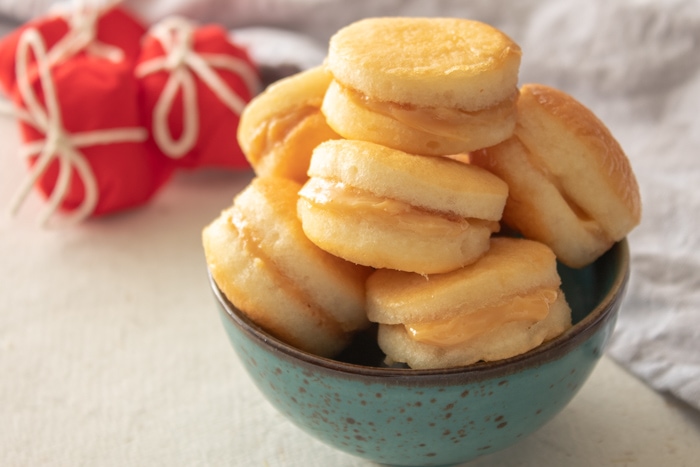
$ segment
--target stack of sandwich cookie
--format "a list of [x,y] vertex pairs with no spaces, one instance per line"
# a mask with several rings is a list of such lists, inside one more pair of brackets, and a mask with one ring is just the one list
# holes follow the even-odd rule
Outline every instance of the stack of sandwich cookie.
[[[529,351],[571,327],[571,311],[560,286],[556,260],[577,268],[589,264],[639,223],[639,192],[627,158],[604,125],[579,103],[559,91],[539,85],[517,87],[521,52],[519,46],[499,30],[475,20],[441,18],[371,18],[346,26],[331,38],[326,64],[274,84],[251,102],[242,115],[238,137],[257,177],[204,232],[205,253],[213,278],[230,301],[268,332],[297,347],[326,357],[338,354],[356,332],[376,322],[378,343],[390,364],[399,363],[414,368],[442,368],[507,358]],[[503,235],[501,222],[516,233],[516,239]]]

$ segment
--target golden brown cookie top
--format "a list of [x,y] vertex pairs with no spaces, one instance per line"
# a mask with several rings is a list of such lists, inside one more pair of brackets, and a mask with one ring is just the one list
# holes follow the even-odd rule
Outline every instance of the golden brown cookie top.
[[370,192],[375,195],[404,202],[424,209],[451,213],[467,218],[471,217],[496,221],[500,220],[508,191],[507,185],[500,179],[484,169],[445,158],[418,156],[369,142],[354,140],[333,140],[322,143],[314,150],[309,169],[309,175],[335,181]]
[[489,252],[475,263],[452,272],[427,276],[384,269],[374,272],[367,281],[367,313],[371,321],[389,324],[410,323],[443,319],[462,313],[468,313],[486,306],[502,303],[516,296],[530,293],[539,289],[558,289],[561,282],[556,267],[556,258],[550,248],[541,243],[529,240],[509,238],[492,238]]
[[364,19],[341,29],[330,40],[327,64],[337,81],[374,99],[428,107],[443,106],[471,110],[486,108],[510,96],[516,86],[521,54],[520,47],[504,33],[489,25],[473,20],[453,18],[426,18],[386,17]]

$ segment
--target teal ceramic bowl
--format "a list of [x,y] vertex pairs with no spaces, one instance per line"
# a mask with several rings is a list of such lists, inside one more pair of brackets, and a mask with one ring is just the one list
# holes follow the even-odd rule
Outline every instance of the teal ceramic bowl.
[[317,439],[346,452],[380,463],[394,465],[447,465],[461,463],[512,445],[538,429],[564,408],[585,382],[602,354],[613,328],[629,276],[629,252],[624,239],[593,264],[579,271],[560,266],[564,291],[573,311],[573,327],[563,335],[525,354],[501,361],[440,370],[417,370],[381,367],[382,357],[371,330],[359,336],[350,348],[336,359],[321,358],[294,348],[270,336],[249,320],[227,300],[212,281],[212,286],[221,310],[221,317],[230,341],[253,381],[268,400],[295,424]]

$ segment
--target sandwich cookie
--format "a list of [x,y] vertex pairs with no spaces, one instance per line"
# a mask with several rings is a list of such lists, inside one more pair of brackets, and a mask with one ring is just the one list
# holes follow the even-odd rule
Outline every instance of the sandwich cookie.
[[328,126],[320,108],[323,98],[332,78],[323,67],[319,66],[288,77],[274,83],[253,99],[243,111],[238,129],[238,140],[245,155],[258,176],[277,176],[294,180],[302,184],[306,181],[309,161],[313,148],[322,141],[341,137]]
[[378,344],[388,357],[388,363],[402,362],[415,369],[440,368],[468,365],[480,361],[494,361],[522,354],[559,335],[571,326],[571,311],[560,288],[561,281],[557,272],[555,255],[546,245],[530,240],[502,237],[494,237],[488,252],[475,263],[449,273],[424,276],[416,274],[389,270],[377,270],[367,280],[367,312],[370,320],[379,323]]
[[540,241],[550,246],[561,262],[569,266],[579,268],[591,263],[611,247],[613,243],[622,239],[640,222],[641,208],[639,189],[628,159],[620,146],[603,123],[587,108],[564,92],[542,85],[530,84],[522,87],[518,105],[518,121],[513,137],[502,143],[470,154],[471,162],[493,172],[509,184],[509,195],[503,217],[504,223],[519,231],[526,237]]
[[376,268],[388,268],[425,274],[449,271],[475,261],[488,250],[490,234],[499,230],[499,224],[508,190],[504,182],[484,169],[445,158],[433,158],[414,155],[369,142],[350,140],[333,140],[322,143],[314,150],[309,169],[309,179],[299,192],[298,213],[306,236],[322,249],[351,262]]
[[414,154],[429,155],[450,155],[494,145],[511,136],[515,123],[515,107],[518,95],[517,84],[521,53],[519,46],[498,29],[477,21],[453,18],[395,18],[366,18],[340,30],[330,39],[327,66],[334,80],[329,86],[322,108],[330,126],[344,138],[370,141]]
[[217,285],[229,301],[270,334],[300,349],[322,356],[330,357],[341,351],[350,341],[354,331],[364,328],[369,325],[364,310],[364,282],[370,270],[337,258],[318,248],[305,237],[296,214],[297,193],[301,185],[287,179],[267,177],[254,179],[249,186],[236,197],[232,206],[221,213],[203,232],[203,245],[209,270]]

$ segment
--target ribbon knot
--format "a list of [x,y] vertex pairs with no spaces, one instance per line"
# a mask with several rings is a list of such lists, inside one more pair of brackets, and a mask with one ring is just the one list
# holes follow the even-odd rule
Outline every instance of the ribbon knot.
[[46,135],[45,144],[50,147],[57,148],[63,148],[67,147],[70,143],[70,139],[67,135],[62,127],[58,126],[52,126]]
[[[74,8],[68,11],[60,11],[70,26],[65,36],[52,47],[48,57],[49,63],[53,65],[61,62],[73,56],[82,51],[117,63],[124,59],[124,52],[118,47],[97,41],[98,22],[102,11],[88,5],[87,0],[73,0]],[[105,4],[104,9],[110,8],[120,1],[114,0]]]
[[[17,89],[26,109],[20,109],[15,113],[22,120],[44,134],[45,138],[23,144],[22,155],[29,158],[35,157],[29,176],[20,188],[11,204],[11,212],[16,212],[27,196],[32,187],[46,171],[52,161],[58,161],[58,174],[56,182],[49,196],[48,203],[40,217],[42,225],[46,224],[66,197],[71,184],[73,171],[77,173],[84,188],[84,195],[80,204],[67,219],[71,221],[79,221],[91,215],[99,200],[98,184],[90,164],[80,150],[81,147],[122,142],[141,142],[147,139],[147,131],[141,127],[130,127],[70,133],[63,127],[60,105],[51,72],[51,62],[42,37],[38,31],[30,28],[24,31],[20,37],[17,45],[16,62]],[[30,81],[30,68],[29,59],[33,55],[40,85],[43,92],[45,108],[39,101]]]
[[177,18],[172,21],[164,22],[164,26],[162,30],[156,32],[160,41],[164,48],[166,53],[164,68],[173,72],[176,68],[187,66],[187,57],[193,49],[193,28],[182,19]]
[[[168,71],[170,75],[154,108],[153,115],[153,137],[163,153],[174,159],[181,158],[191,150],[196,143],[199,132],[199,114],[195,76],[205,83],[210,90],[233,112],[240,115],[247,102],[232,90],[213,68],[219,68],[228,70],[238,74],[242,78],[252,95],[256,93],[259,85],[257,75],[248,63],[230,55],[199,53],[194,49],[194,25],[182,17],[169,17],[153,27],[151,33],[162,45],[165,55],[151,59],[140,64],[136,70],[136,75],[141,78],[160,71]],[[178,140],[173,137],[169,127],[168,118],[179,90],[182,94],[183,104],[182,120],[183,130]]]
[[186,49],[182,48],[177,48],[170,53],[167,57],[163,65],[165,69],[171,72],[181,67],[186,66],[186,61],[187,53]]

